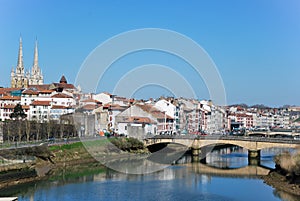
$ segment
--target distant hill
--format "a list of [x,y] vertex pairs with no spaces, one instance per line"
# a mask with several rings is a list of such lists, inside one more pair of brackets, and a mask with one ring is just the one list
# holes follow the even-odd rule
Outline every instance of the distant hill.
[[244,103],[239,103],[241,104],[237,104],[229,105],[229,107],[236,107],[249,108],[249,106],[248,105]]
[[254,104],[256,105],[252,105],[251,108],[264,109],[270,109],[272,108],[263,104]]

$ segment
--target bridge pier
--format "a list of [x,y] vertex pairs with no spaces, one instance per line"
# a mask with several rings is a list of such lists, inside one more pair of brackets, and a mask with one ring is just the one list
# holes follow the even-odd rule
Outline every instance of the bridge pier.
[[204,164],[206,164],[206,153],[204,149],[192,147],[191,149],[192,153],[192,162],[200,162]]
[[260,165],[260,161],[261,151],[259,150],[248,150],[248,164],[251,165]]

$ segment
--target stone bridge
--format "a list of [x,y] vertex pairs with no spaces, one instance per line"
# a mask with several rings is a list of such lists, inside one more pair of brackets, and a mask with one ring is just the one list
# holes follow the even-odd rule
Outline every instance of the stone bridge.
[[235,145],[244,148],[248,150],[248,158],[252,158],[259,159],[260,157],[260,150],[268,148],[296,148],[300,147],[300,140],[293,140],[273,138],[246,137],[242,136],[238,137],[216,136],[196,137],[186,136],[188,137],[163,136],[155,136],[157,137],[149,138],[144,140],[144,145],[148,147],[150,146],[154,146],[162,144],[169,144],[171,143],[183,145],[187,147],[192,149],[193,156],[198,156],[201,154],[201,150],[206,147],[220,145]]
[[274,130],[272,131],[247,131],[246,134],[247,135],[249,136],[254,135],[252,136],[257,135],[271,136],[282,136],[291,137],[298,136],[300,135],[300,131],[299,130],[291,131],[283,131],[277,130],[279,131]]
[[144,140],[144,145],[149,146],[161,143],[167,144],[172,143],[183,145],[194,149],[198,149],[207,146],[226,144],[239,146],[249,150],[256,151],[267,148],[295,148],[300,147],[300,140],[289,140],[285,139],[267,138],[242,137],[205,137],[197,138],[175,137],[155,137],[153,138],[149,138]]

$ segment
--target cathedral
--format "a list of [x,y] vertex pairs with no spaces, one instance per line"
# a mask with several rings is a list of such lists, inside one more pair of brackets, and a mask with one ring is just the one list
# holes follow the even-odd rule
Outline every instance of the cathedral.
[[11,75],[11,87],[14,88],[26,88],[30,85],[42,85],[43,83],[43,76],[40,68],[38,64],[38,51],[37,40],[35,44],[33,67],[32,65],[31,73],[25,71],[23,63],[23,55],[22,42],[22,38],[20,37],[19,47],[18,58],[16,69],[12,68]]

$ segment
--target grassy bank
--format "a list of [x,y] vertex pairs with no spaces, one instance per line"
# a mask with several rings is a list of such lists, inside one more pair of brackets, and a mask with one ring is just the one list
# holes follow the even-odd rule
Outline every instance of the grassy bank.
[[[50,159],[46,160],[38,157],[34,163],[24,163],[17,165],[9,172],[0,172],[3,181],[1,186],[4,187],[12,186],[43,179],[47,177],[51,180],[55,180],[62,176],[65,178],[70,178],[83,176],[89,172],[90,174],[99,173],[106,168],[99,163],[101,159],[105,159],[107,153],[111,154],[114,158],[119,159],[125,156],[127,152],[146,153],[148,152],[143,143],[133,138],[103,138],[98,140],[78,142],[67,144],[52,145],[44,148],[46,152],[50,152]],[[36,174],[32,174],[35,176],[25,178],[24,175],[28,175],[28,170],[30,170],[30,174],[34,170]],[[105,156],[97,160],[93,157],[95,153]],[[75,169],[78,165],[82,167],[75,171],[69,171]],[[12,179],[12,173],[17,172],[18,174]],[[90,170],[90,164],[94,167]]]

